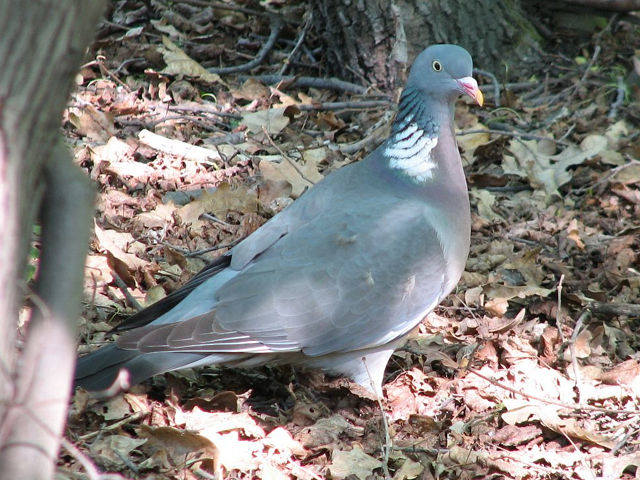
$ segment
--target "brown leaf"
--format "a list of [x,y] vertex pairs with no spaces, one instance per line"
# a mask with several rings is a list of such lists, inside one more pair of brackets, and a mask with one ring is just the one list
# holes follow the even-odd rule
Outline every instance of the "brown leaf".
[[222,80],[219,75],[209,72],[197,62],[192,59],[181,49],[165,36],[163,36],[162,41],[163,47],[157,46],[158,50],[163,56],[166,66],[161,72],[172,75],[185,75],[198,78],[209,83],[220,83],[225,84]]
[[640,363],[636,360],[630,359],[616,365],[610,370],[604,373],[601,377],[601,381],[606,384],[615,385],[630,385],[640,379]]
[[501,445],[508,446],[506,447],[521,445],[541,436],[542,431],[538,426],[532,425],[519,426],[511,425],[506,425],[492,435],[491,440]]
[[345,434],[352,434],[361,435],[362,431],[352,426],[342,415],[335,414],[330,417],[319,419],[314,425],[305,428],[299,432],[296,438],[304,447],[311,448],[316,448],[325,445],[329,445],[337,441],[340,435]]
[[496,316],[503,316],[506,312],[508,308],[508,302],[506,298],[496,298],[491,300],[486,301],[484,305],[484,309],[489,313]]
[[265,130],[271,136],[279,134],[289,123],[290,121],[288,117],[284,115],[285,109],[283,108],[272,108],[274,109],[263,110],[255,112],[246,112],[242,113],[242,117],[241,124],[246,126],[249,131],[255,134],[261,133]]
[[542,354],[548,364],[554,364],[557,359],[557,351],[560,344],[562,344],[558,329],[555,327],[547,326],[544,330],[541,337],[542,349]]
[[69,118],[71,122],[76,128],[80,134],[86,137],[90,140],[100,142],[107,142],[108,139],[115,135],[114,123],[112,114],[103,112],[90,105],[86,105],[81,110],[76,113],[70,113]]
[[307,452],[303,446],[290,435],[292,434],[282,427],[277,427],[268,434],[264,441],[265,445],[271,446],[281,453],[289,455],[304,456]]
[[237,412],[239,407],[239,397],[235,392],[229,391],[223,391],[218,393],[210,399],[199,397],[192,398],[186,401],[184,405],[184,409],[191,410],[197,407],[201,410],[211,412],[218,411]]
[[239,89],[230,91],[234,98],[236,98],[249,100],[253,100],[263,98],[269,98],[270,94],[270,90],[258,80],[250,78],[243,83]]
[[337,479],[342,479],[354,474],[359,480],[365,480],[372,474],[375,469],[383,467],[381,461],[366,454],[359,445],[355,445],[350,451],[338,450],[334,450],[332,454],[332,462],[327,468],[330,473],[332,478]]

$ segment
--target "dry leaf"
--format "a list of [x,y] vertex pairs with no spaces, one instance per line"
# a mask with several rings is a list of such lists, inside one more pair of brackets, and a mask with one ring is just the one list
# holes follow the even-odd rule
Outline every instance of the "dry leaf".
[[198,78],[209,83],[220,83],[225,84],[222,80],[219,75],[209,72],[197,62],[190,57],[167,37],[163,35],[162,40],[163,47],[157,46],[158,50],[163,56],[166,66],[161,73],[172,75],[184,75]]
[[267,87],[257,80],[253,78],[249,78],[241,85],[240,89],[232,90],[231,93],[234,98],[244,99],[249,100],[253,100],[263,98],[269,98],[270,94],[270,90]]
[[508,308],[508,303],[507,299],[503,298],[497,298],[490,300],[486,301],[484,305],[484,309],[489,313],[496,316],[503,316],[506,312]]
[[277,135],[288,125],[290,121],[288,117],[284,115],[285,109],[283,108],[272,108],[274,109],[263,110],[255,112],[243,112],[242,117],[241,124],[246,126],[249,131],[255,134],[260,133],[264,130],[270,135]]
[[76,128],[80,134],[91,140],[99,142],[105,142],[115,134],[113,115],[107,112],[103,112],[90,105],[86,105],[81,110],[76,113],[70,112],[69,119]]
[[494,194],[485,189],[471,189],[470,195],[478,201],[477,206],[479,215],[491,222],[498,221],[504,221],[504,218],[494,211],[493,207],[496,202],[496,198]]
[[503,169],[504,173],[527,177],[533,187],[544,190],[549,201],[552,196],[560,196],[558,188],[571,180],[572,174],[567,170],[570,166],[582,163],[586,160],[594,157],[607,148],[607,138],[602,135],[589,135],[581,142],[580,146],[571,145],[565,148],[561,153],[554,155],[546,155],[540,151],[537,140],[528,141],[522,140],[512,141],[509,148],[513,156],[505,155],[503,162]]
[[176,212],[182,223],[190,225],[192,230],[198,231],[203,228],[204,222],[199,219],[203,213],[210,213],[223,221],[229,211],[234,211],[242,213],[253,213],[257,211],[258,207],[257,196],[255,192],[244,187],[232,187],[227,184],[222,184],[212,193],[205,191],[199,198],[183,207],[179,208]]
[[126,457],[134,450],[147,442],[147,439],[132,438],[125,435],[109,435],[97,439],[90,447],[91,452],[96,455],[106,458],[115,463],[120,464],[122,463],[122,457]]
[[[462,157],[466,162],[467,165],[473,162],[473,157],[474,153],[477,148],[490,142],[490,134],[487,132],[483,132],[460,135],[458,129],[456,137],[458,145],[463,149]],[[476,122],[469,125],[466,125],[464,130],[487,130],[487,127],[478,121],[476,116]]]
[[366,454],[359,445],[355,445],[352,450],[348,451],[340,450],[334,450],[332,456],[332,463],[327,468],[330,472],[333,479],[341,479],[353,474],[361,480],[366,480],[367,477],[372,474],[375,469],[382,467],[382,462]]
[[264,442],[265,444],[273,447],[282,453],[291,454],[298,456],[303,456],[307,453],[304,447],[296,440],[292,437],[290,432],[281,427],[277,427],[268,434]]
[[400,469],[396,471],[393,477],[393,480],[410,480],[416,478],[423,472],[424,468],[422,464],[405,457],[405,460]]

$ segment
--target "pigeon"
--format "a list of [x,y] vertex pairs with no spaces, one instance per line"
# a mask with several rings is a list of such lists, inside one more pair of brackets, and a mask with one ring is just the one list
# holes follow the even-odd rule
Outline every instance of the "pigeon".
[[464,48],[455,45],[439,44],[428,47],[417,56],[411,68],[388,139],[364,159],[329,174],[306,193],[204,269],[180,289],[133,316],[115,330],[122,332],[116,341],[78,359],[74,383],[91,391],[118,391],[163,372],[208,365],[239,367],[290,364],[347,377],[381,398],[385,367],[394,350],[402,345],[410,331],[454,289],[464,269],[470,247],[470,211],[468,191],[454,132],[454,102],[463,93],[482,106],[483,96],[472,76],[472,58]]

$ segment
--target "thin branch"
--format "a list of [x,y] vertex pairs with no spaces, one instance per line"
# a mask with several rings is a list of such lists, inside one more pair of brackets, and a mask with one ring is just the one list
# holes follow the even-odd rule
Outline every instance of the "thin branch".
[[300,111],[309,111],[324,110],[328,111],[337,110],[360,109],[373,109],[381,107],[387,107],[391,105],[391,102],[387,100],[364,100],[362,101],[329,102],[306,104],[299,104],[295,105]]
[[594,302],[590,302],[587,307],[590,310],[595,313],[617,315],[623,315],[633,317],[640,317],[640,305],[636,304],[622,303],[612,303]]
[[287,57],[283,60],[283,65],[279,72],[279,75],[284,75],[291,62],[296,56],[298,51],[301,47],[304,40],[307,32],[311,25],[313,16],[311,11],[303,27],[293,48]]
[[498,81],[496,76],[492,73],[488,71],[480,69],[474,68],[473,71],[475,74],[484,76],[488,78],[492,81],[493,88],[494,104],[496,107],[500,107],[500,85]]
[[636,416],[640,415],[640,411],[636,410],[615,409],[611,409],[586,405],[572,404],[552,400],[524,392],[513,388],[507,385],[492,379],[480,373],[472,368],[468,367],[465,369],[493,385],[517,395],[519,395],[527,399],[535,400],[546,404],[553,405],[570,410],[586,411],[590,411],[613,414],[619,414],[632,415]]
[[561,145],[565,146],[569,146],[569,143],[561,140],[556,140],[552,138],[537,135],[524,132],[510,131],[490,129],[476,129],[472,130],[466,130],[457,132],[456,135],[459,136],[482,133],[495,134],[532,140],[548,140]]
[[291,87],[318,88],[342,91],[361,95],[366,93],[367,89],[366,87],[334,78],[299,77],[295,76],[269,75],[262,75],[252,76],[240,75],[238,78],[242,81],[252,78],[270,85],[282,82]]
[[224,74],[249,71],[262,63],[274,45],[279,34],[283,26],[283,22],[280,16],[272,15],[270,25],[271,29],[269,37],[253,60],[241,65],[230,67],[220,67],[222,68],[213,67],[208,69],[209,73]]
[[286,161],[292,166],[301,177],[301,178],[307,182],[312,186],[316,183],[306,177],[304,173],[299,167],[296,162],[291,159],[273,140],[267,131],[265,127],[262,128],[263,132],[270,143],[280,154],[283,158]]
[[124,281],[118,274],[114,269],[111,273],[114,279],[116,284],[124,296],[129,306],[133,308],[137,311],[141,310],[143,308],[139,302],[135,299],[129,291],[127,284]]
[[622,76],[617,76],[617,93],[615,101],[612,103],[611,108],[609,112],[607,117],[610,119],[615,119],[618,113],[619,108],[623,105],[625,97],[625,86],[624,81]]
[[627,12],[640,10],[640,0],[564,0],[565,2],[592,8],[603,10],[621,12]]

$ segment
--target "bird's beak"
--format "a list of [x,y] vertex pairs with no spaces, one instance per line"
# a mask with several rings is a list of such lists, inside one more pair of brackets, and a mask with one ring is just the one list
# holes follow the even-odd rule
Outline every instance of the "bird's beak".
[[484,102],[484,98],[482,92],[481,92],[475,79],[471,77],[464,77],[456,80],[462,93],[464,93],[472,98],[476,101],[478,105],[482,106]]

